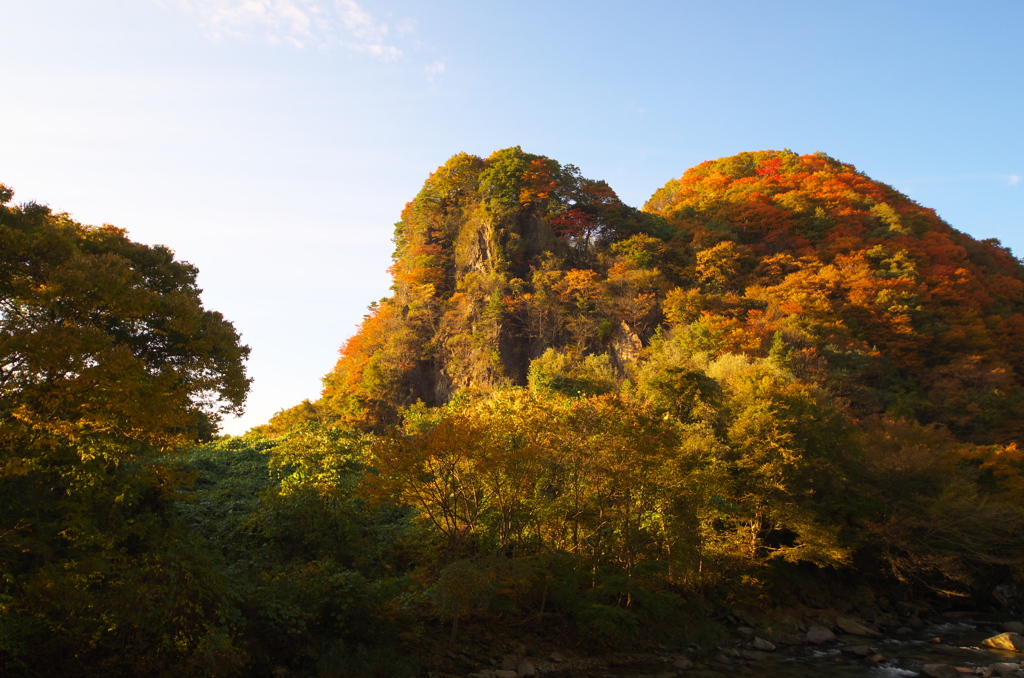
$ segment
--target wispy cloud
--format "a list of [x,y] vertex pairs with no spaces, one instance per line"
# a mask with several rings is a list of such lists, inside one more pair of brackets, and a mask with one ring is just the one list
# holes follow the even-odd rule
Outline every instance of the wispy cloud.
[[446,70],[446,62],[443,60],[437,60],[427,64],[424,68],[424,72],[426,73],[428,81],[434,82],[435,77],[442,75]]
[[[212,38],[261,36],[272,43],[288,43],[298,48],[339,46],[386,61],[396,61],[404,52],[390,39],[391,29],[387,23],[379,20],[354,0],[156,0],[162,6],[176,8],[197,18],[206,33]],[[396,33],[407,38],[415,29],[415,24],[407,19],[398,24]]]
[[1005,177],[1009,186],[1015,186],[1019,185],[1023,177],[1019,175],[1009,175]]

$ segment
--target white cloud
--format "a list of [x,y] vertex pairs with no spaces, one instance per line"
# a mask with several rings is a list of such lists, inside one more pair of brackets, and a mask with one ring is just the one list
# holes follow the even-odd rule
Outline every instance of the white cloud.
[[1008,186],[1016,186],[1020,184],[1022,177],[1019,175],[1007,175]]
[[410,18],[404,18],[397,23],[396,28],[397,31],[400,36],[415,36],[417,28],[417,24],[415,20]]
[[443,74],[446,70],[446,64],[444,60],[437,60],[428,64],[424,67],[424,71],[427,75],[428,81],[433,81],[435,77]]
[[[286,42],[298,48],[312,47],[323,48],[337,45],[387,61],[393,61],[402,56],[402,49],[389,42],[390,29],[387,23],[378,20],[355,0],[156,0],[159,4],[176,8],[197,18],[206,33],[212,38],[260,36],[275,44]],[[407,20],[400,23],[397,32],[402,36],[408,35],[415,25]]]

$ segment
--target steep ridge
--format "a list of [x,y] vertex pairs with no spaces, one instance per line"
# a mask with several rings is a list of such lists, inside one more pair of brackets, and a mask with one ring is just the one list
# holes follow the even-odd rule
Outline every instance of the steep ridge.
[[656,270],[618,265],[615,253],[657,244],[669,235],[662,218],[625,206],[605,183],[583,178],[576,167],[526,153],[516,147],[496,152],[487,159],[457,154],[430,176],[418,196],[406,206],[395,232],[394,295],[374,305],[358,333],[343,346],[341,359],[326,379],[321,410],[357,426],[371,427],[393,421],[398,408],[421,400],[430,406],[444,403],[460,390],[478,391],[505,384],[525,384],[529,362],[550,347],[569,347],[585,353],[606,351],[615,342],[617,321],[625,321],[631,332],[651,333],[659,319],[656,299],[668,285]]

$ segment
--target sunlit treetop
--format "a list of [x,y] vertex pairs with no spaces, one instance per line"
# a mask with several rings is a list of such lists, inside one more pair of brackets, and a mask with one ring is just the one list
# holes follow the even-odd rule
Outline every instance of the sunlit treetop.
[[162,448],[214,434],[221,415],[239,413],[250,385],[243,365],[250,349],[241,345],[236,330],[220,313],[204,309],[196,282],[197,269],[176,259],[167,247],[142,245],[127,238],[124,231],[113,226],[89,227],[37,204],[11,206],[12,191],[4,189],[0,206],[0,410],[0,444],[4,447],[32,438],[34,446],[53,447],[89,443],[101,446],[146,445]]
[[[730,316],[766,342],[771,330],[785,330],[793,340],[815,345],[819,351],[860,355],[889,376],[874,375],[872,387],[888,392],[889,405],[968,432],[1014,427],[1024,369],[1024,270],[1018,260],[995,240],[976,241],[903,194],[822,153],[799,155],[789,151],[758,151],[701,163],[657,191],[643,209],[666,218],[691,255],[690,297],[678,292],[667,315],[689,322],[700,316]],[[721,299],[734,294],[731,310]]]

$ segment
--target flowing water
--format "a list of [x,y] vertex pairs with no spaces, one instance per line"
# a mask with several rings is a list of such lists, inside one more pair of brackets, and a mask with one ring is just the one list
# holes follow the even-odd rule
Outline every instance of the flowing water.
[[[714,661],[709,663],[698,661],[696,668],[679,674],[691,678],[754,677],[777,678],[888,678],[918,676],[923,664],[940,663],[963,667],[984,667],[997,662],[1022,662],[1024,655],[980,647],[981,641],[1002,632],[1001,620],[980,618],[928,624],[909,639],[888,638],[875,640],[842,635],[838,644],[794,648],[792,653],[782,646],[776,653],[754,653],[758,657],[752,660],[734,659],[728,665]],[[620,678],[668,678],[677,674],[668,661],[608,667],[605,671],[590,674]],[[871,665],[861,658],[844,655],[839,648],[844,645],[867,645],[886,657],[884,661]],[[942,639],[940,643],[933,642],[935,638]]]

